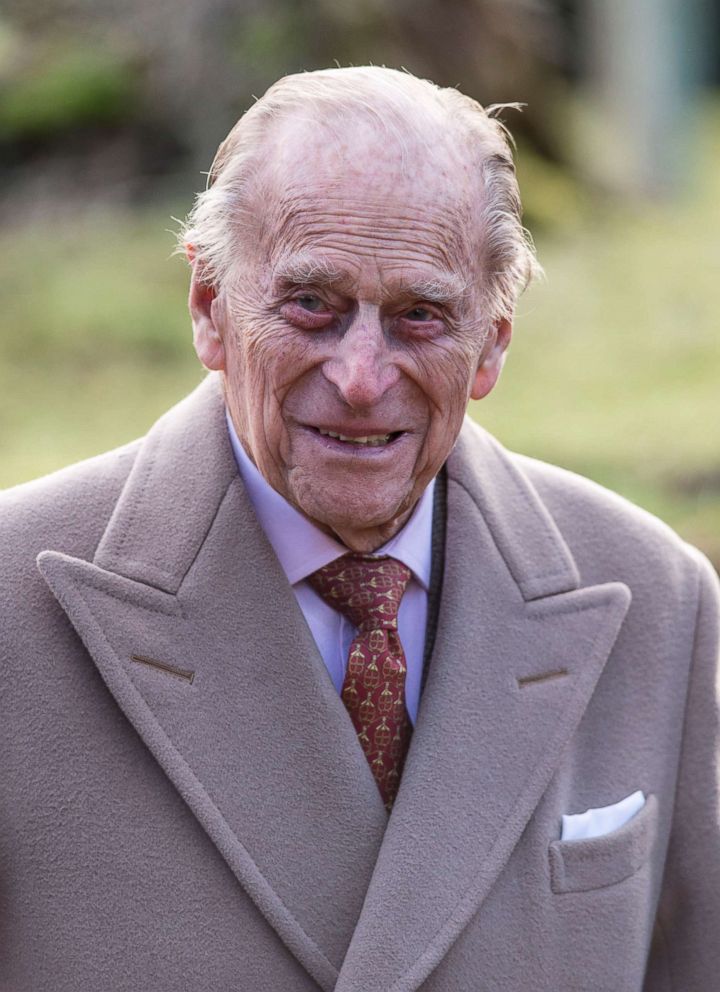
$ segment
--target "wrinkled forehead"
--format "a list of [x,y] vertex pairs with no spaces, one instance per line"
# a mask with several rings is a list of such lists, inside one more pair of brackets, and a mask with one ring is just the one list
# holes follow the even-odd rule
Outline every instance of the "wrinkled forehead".
[[355,117],[344,120],[320,120],[311,113],[284,121],[269,140],[261,180],[262,195],[258,199],[262,253],[268,263],[289,252],[334,252],[375,257],[380,265],[417,264],[455,270],[474,264],[480,232],[477,170],[467,152],[438,121],[409,128]]

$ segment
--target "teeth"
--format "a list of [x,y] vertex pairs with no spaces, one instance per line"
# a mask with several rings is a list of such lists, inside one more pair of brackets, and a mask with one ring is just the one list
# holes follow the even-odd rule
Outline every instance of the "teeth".
[[391,435],[388,434],[359,437],[350,437],[335,432],[319,429],[319,432],[323,435],[346,442],[361,445],[367,445],[378,446],[385,445],[389,442]]

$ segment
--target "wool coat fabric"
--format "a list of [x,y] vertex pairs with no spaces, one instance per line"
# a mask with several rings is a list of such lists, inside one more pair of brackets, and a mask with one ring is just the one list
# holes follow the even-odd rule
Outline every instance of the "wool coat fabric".
[[[468,421],[447,464],[447,519],[444,574],[434,650],[397,802],[389,820],[367,763],[290,588],[248,502],[229,447],[218,380],[212,374],[141,441],[8,492],[0,500],[0,759],[0,989],[9,992],[636,992],[712,992],[720,981],[720,861],[718,789],[717,581],[708,563],[655,519],[573,474],[510,453]],[[599,838],[560,841],[561,815],[617,802],[640,788],[648,801],[625,825]]]

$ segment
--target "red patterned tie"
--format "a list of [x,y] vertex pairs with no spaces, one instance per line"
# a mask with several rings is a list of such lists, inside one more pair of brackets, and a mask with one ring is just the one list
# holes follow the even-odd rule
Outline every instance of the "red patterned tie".
[[411,576],[410,570],[395,558],[356,554],[347,554],[320,569],[308,577],[308,582],[327,603],[346,617],[358,630],[350,646],[347,669],[341,695],[355,728],[387,809],[391,809],[398,790],[400,778],[412,731],[405,703],[406,660],[399,637],[397,617],[401,599]]

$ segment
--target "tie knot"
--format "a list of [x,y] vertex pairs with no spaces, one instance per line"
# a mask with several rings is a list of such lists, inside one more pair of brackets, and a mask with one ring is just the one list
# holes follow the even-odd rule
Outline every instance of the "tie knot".
[[359,630],[368,630],[386,628],[396,629],[398,612],[402,596],[411,577],[411,572],[403,563],[389,556],[374,557],[370,555],[347,554],[312,573],[307,580],[312,587],[328,604],[341,613]]

